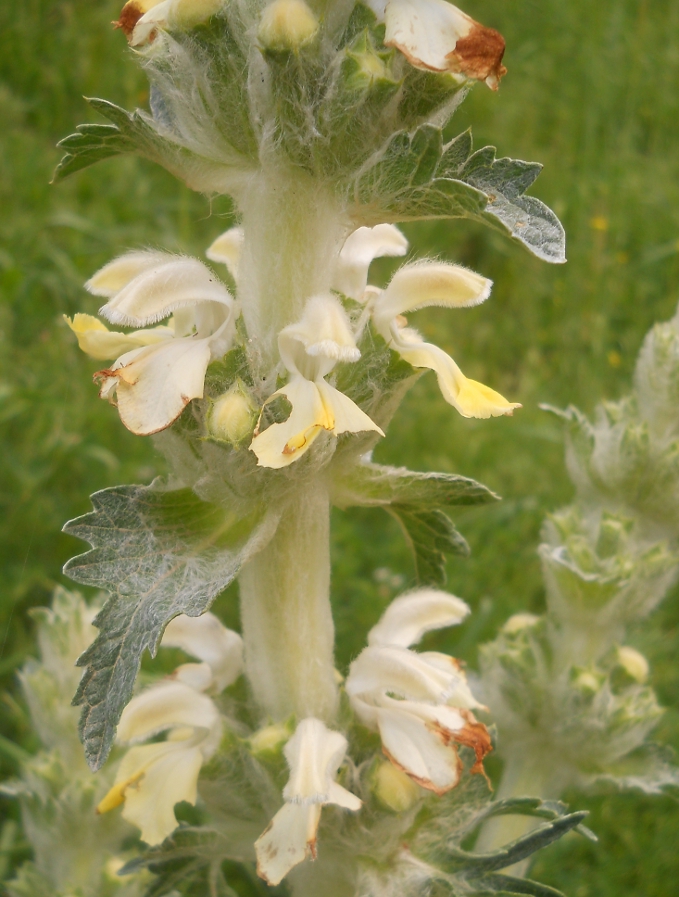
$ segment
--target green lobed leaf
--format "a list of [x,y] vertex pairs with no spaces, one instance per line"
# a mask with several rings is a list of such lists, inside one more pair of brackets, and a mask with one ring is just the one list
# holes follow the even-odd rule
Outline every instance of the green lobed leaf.
[[534,255],[548,262],[565,263],[565,232],[558,218],[546,205],[536,198],[524,195],[542,170],[542,165],[508,158],[495,159],[495,147],[486,147],[471,155],[459,173],[459,179],[481,190],[489,198],[485,210],[477,217],[491,226],[502,230],[526,246]]
[[517,895],[531,895],[531,897],[564,897],[562,892],[550,887],[531,880],[493,873],[470,881],[471,886],[478,887],[479,891],[473,891],[470,897],[507,897]]
[[420,510],[407,505],[392,504],[387,509],[390,514],[395,517],[400,524],[414,556],[416,576],[420,585],[444,586],[446,579],[445,567],[447,554],[468,556],[470,552],[468,544],[445,513],[440,510]]
[[345,470],[339,470],[332,484],[332,502],[340,507],[359,506],[383,507],[398,520],[414,555],[417,579],[421,584],[442,585],[445,581],[445,555],[450,553],[465,556],[469,555],[469,546],[441,508],[477,504],[497,500],[497,496],[481,484],[468,478],[446,473],[422,473],[369,463],[360,463]]
[[555,263],[565,262],[565,234],[559,220],[543,202],[524,194],[540,173],[542,165],[507,158],[497,159],[495,147],[486,147],[472,154],[471,132],[465,132],[443,147],[440,129],[426,123],[410,134],[405,130],[393,135],[379,155],[371,157],[352,183],[350,199],[355,202],[354,218],[364,224],[429,219],[467,217],[481,221],[519,241],[540,259]]
[[476,854],[454,847],[448,848],[445,858],[446,869],[452,871],[462,868],[471,872],[488,873],[511,866],[517,863],[562,837],[566,833],[579,827],[588,814],[585,810],[564,815],[548,823],[543,824],[505,847],[491,853],[483,854]]
[[371,463],[360,463],[346,472],[343,478],[340,473],[333,484],[333,502],[340,507],[359,506],[382,506],[394,504],[405,505],[415,508],[428,509],[481,504],[499,500],[499,496],[475,480],[455,474],[436,472],[419,472]]
[[474,187],[460,181],[435,176],[442,152],[442,137],[440,128],[427,124],[417,129],[412,135],[405,131],[394,134],[379,156],[370,160],[352,183],[350,199],[357,204],[353,216],[363,224],[370,225],[386,221],[400,221],[473,216],[481,214],[487,203],[485,195]]
[[[111,121],[112,125],[96,124],[85,124],[77,126],[77,132],[64,138],[58,145],[67,151],[57,166],[53,176],[53,183],[97,162],[119,154],[137,154],[161,165],[194,189],[208,191],[217,190],[222,179],[225,183],[233,170],[233,165],[201,157],[187,148],[160,133],[156,128],[152,118],[140,110],[131,113],[104,99],[88,98],[87,102],[96,111]],[[248,167],[247,161],[242,159],[242,167]]]
[[243,520],[219,507],[201,501],[188,489],[166,491],[158,484],[147,486],[123,486],[110,488],[92,495],[94,511],[66,524],[63,531],[91,543],[93,549],[68,561],[63,572],[77,582],[111,591],[112,595],[93,623],[101,630],[94,642],[79,659],[78,665],[86,667],[73,703],[83,707],[79,729],[89,765],[96,771],[107,758],[122,710],[130,698],[144,649],[154,655],[167,622],[180,613],[196,616],[206,611],[215,597],[237,576],[241,566],[271,538],[278,522],[276,516],[257,512]]

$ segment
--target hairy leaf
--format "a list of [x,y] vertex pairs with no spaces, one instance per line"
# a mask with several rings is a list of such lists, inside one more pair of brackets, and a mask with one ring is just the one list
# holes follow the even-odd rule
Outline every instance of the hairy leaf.
[[417,579],[421,584],[442,585],[445,581],[445,555],[451,553],[465,556],[469,555],[469,546],[441,508],[477,504],[497,500],[497,496],[481,484],[468,478],[446,473],[422,473],[369,463],[359,463],[345,470],[340,469],[332,484],[332,500],[338,507],[361,506],[382,507],[394,516],[401,525],[414,555]]
[[73,703],[83,706],[80,729],[87,759],[92,769],[98,769],[107,757],[121,712],[130,698],[144,649],[155,655],[165,625],[177,614],[201,615],[237,574],[241,566],[269,540],[274,533],[278,518],[272,515],[254,514],[245,521],[197,498],[190,490],[165,491],[157,485],[112,487],[92,495],[94,511],[66,524],[64,531],[92,544],[92,550],[69,561],[63,571],[76,582],[109,590],[112,596],[94,621],[101,632],[77,663],[86,668]]
[[403,131],[393,135],[382,153],[368,161],[353,183],[350,198],[357,204],[353,216],[363,224],[372,225],[386,221],[399,221],[451,217],[461,217],[482,212],[488,199],[479,190],[459,180],[434,177],[442,152],[441,129],[427,124],[419,128],[411,135]]
[[371,226],[379,222],[466,217],[481,221],[519,241],[534,254],[546,261],[558,263],[565,261],[565,234],[559,220],[543,202],[524,194],[540,173],[542,165],[507,158],[497,159],[495,147],[486,147],[472,154],[471,132],[464,132],[443,148],[440,129],[426,123],[411,134],[404,131],[395,134],[380,153],[369,159],[357,176],[350,190],[350,198],[355,204],[353,214],[356,221]]
[[445,585],[446,577],[445,570],[446,554],[455,554],[468,557],[470,550],[468,544],[444,512],[440,510],[419,510],[407,505],[392,504],[387,509],[400,523],[413,553],[418,584],[440,586]]
[[562,837],[566,833],[579,827],[588,814],[584,811],[564,815],[551,822],[543,824],[505,847],[491,853],[483,854],[475,854],[452,846],[446,851],[445,864],[447,869],[453,871],[463,868],[470,871],[476,870],[480,873],[489,873],[515,864]]
[[548,262],[565,263],[565,232],[557,217],[546,205],[536,198],[524,195],[540,173],[542,166],[537,163],[528,163],[507,158],[495,160],[495,147],[486,147],[473,154],[466,162],[459,174],[459,179],[479,189],[487,196],[488,202],[483,213],[478,216],[484,222],[504,231],[523,244],[536,256]]
[[340,507],[357,506],[382,506],[394,504],[405,505],[415,508],[428,509],[479,504],[499,500],[498,496],[486,487],[472,479],[454,474],[434,472],[421,472],[370,463],[361,463],[348,470],[343,478],[339,474],[333,485],[333,502]]
[[534,881],[500,874],[493,874],[469,881],[471,885],[478,888],[478,891],[473,891],[470,897],[508,897],[518,895],[532,895],[532,897],[564,897],[562,892]]
[[[87,100],[91,107],[109,120],[112,124],[85,124],[77,126],[77,132],[63,139],[58,145],[66,150],[66,154],[59,163],[53,175],[53,182],[57,182],[67,176],[106,158],[122,154],[137,154],[161,165],[194,189],[208,192],[222,189],[232,175],[234,166],[200,156],[184,146],[159,132],[153,119],[139,109],[131,113],[105,100],[93,98]],[[247,161],[243,159],[240,166],[247,168]]]

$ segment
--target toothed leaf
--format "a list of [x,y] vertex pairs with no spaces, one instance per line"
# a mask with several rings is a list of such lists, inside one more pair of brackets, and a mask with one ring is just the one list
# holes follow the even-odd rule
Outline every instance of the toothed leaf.
[[446,580],[445,567],[447,554],[469,556],[469,545],[444,512],[440,510],[420,510],[407,505],[392,504],[387,509],[400,523],[413,553],[417,580],[422,585],[443,586]]
[[101,767],[109,752],[120,715],[130,698],[144,649],[154,655],[167,622],[182,612],[195,617],[206,610],[217,595],[233,581],[243,563],[266,543],[276,529],[276,517],[257,513],[243,520],[219,507],[201,501],[189,490],[164,491],[161,485],[112,487],[92,495],[94,511],[66,524],[63,531],[90,543],[93,549],[68,561],[63,572],[78,583],[108,590],[112,595],[94,622],[100,631],[95,641],[80,658],[77,664],[86,667],[73,703],[83,707],[79,729],[88,762],[93,769]]

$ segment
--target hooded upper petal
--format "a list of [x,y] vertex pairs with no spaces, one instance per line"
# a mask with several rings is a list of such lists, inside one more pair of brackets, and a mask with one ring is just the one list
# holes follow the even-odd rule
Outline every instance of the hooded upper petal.
[[189,727],[209,731],[214,730],[219,724],[219,715],[212,700],[181,681],[165,679],[131,699],[123,711],[117,731],[117,739],[124,743],[132,743],[142,741],[168,729]]
[[399,695],[401,698],[432,703],[447,703],[464,679],[464,675],[458,667],[451,664],[447,669],[429,662],[426,656],[404,648],[386,645],[366,647],[352,663],[346,685],[347,694],[351,697],[357,695],[370,695],[384,692]]
[[85,288],[93,295],[106,298],[114,296],[136,277],[146,271],[163,265],[173,258],[171,254],[161,251],[144,250],[129,252],[109,262],[96,272],[85,284]]
[[459,598],[436,589],[419,589],[398,597],[391,602],[377,624],[370,631],[368,637],[368,645],[387,645],[408,647],[419,642],[426,632],[459,624],[463,621],[470,612],[469,606]]
[[299,321],[282,329],[278,338],[279,351],[284,364],[290,373],[299,373],[310,381],[325,377],[339,361],[356,361],[360,356],[346,313],[338,299],[330,294],[310,298]]
[[385,338],[392,321],[399,315],[432,306],[440,306],[452,308],[474,306],[483,302],[490,296],[492,281],[462,266],[429,261],[402,266],[395,274],[387,288],[378,295],[373,304],[373,319],[378,330]]
[[244,237],[244,230],[240,227],[233,227],[222,234],[212,243],[205,253],[208,259],[215,262],[225,264],[233,278],[237,280],[238,270]]
[[210,666],[216,691],[220,692],[234,682],[242,674],[244,667],[244,652],[243,641],[240,635],[224,626],[214,614],[207,612],[197,617],[181,614],[171,620],[164,632],[161,645],[168,647],[178,647]]
[[290,769],[290,776],[283,793],[286,802],[255,844],[258,874],[271,885],[277,885],[289,871],[309,856],[316,857],[316,837],[322,805],[332,803],[356,812],[362,805],[360,799],[334,781],[346,753],[347,741],[341,733],[328,729],[319,719],[307,718],[299,723],[293,736],[285,746],[284,753]]
[[[119,325],[140,327],[158,322],[179,309],[197,306],[202,303],[216,303],[232,308],[233,299],[226,288],[211,270],[197,259],[163,253],[154,253],[154,261],[125,283],[100,310],[100,314],[111,322]],[[87,283],[96,282],[106,269],[102,270]],[[126,256],[116,262],[124,263]],[[141,254],[133,253],[135,257]]]
[[430,71],[457,73],[467,78],[485,81],[491,89],[497,89],[499,81],[506,71],[502,63],[506,43],[499,33],[478,23],[446,0],[388,0],[385,5],[384,18],[386,28],[385,45],[397,48],[414,67]]
[[373,227],[359,227],[346,240],[339,254],[333,279],[333,288],[358,301],[362,300],[367,285],[369,266],[375,258],[386,256],[404,256],[408,248],[408,241],[398,228],[390,224],[380,224]]

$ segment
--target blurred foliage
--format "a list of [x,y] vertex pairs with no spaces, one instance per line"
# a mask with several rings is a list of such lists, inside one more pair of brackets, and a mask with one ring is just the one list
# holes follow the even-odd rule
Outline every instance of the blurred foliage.
[[[536,552],[543,515],[570,499],[558,422],[537,409],[540,402],[578,405],[588,413],[599,399],[625,394],[641,338],[654,321],[670,318],[679,296],[679,6],[672,0],[520,0],[468,0],[465,11],[505,33],[509,73],[497,95],[478,86],[453,121],[450,136],[473,124],[476,145],[497,144],[500,154],[543,162],[546,170],[531,191],[553,207],[567,228],[569,261],[565,266],[549,267],[499,235],[467,222],[406,226],[414,255],[426,252],[470,266],[496,281],[492,299],[479,309],[422,311],[413,322],[451,352],[466,373],[525,405],[511,420],[463,421],[441,400],[433,376],[421,377],[376,453],[376,460],[472,475],[505,496],[502,504],[459,513],[457,521],[472,548],[472,558],[449,562],[449,589],[469,601],[475,612],[458,634],[429,636],[430,647],[445,647],[474,664],[477,641],[489,639],[511,612],[543,608],[542,582]],[[13,671],[32,650],[33,632],[27,609],[46,602],[63,563],[83,545],[59,532],[64,521],[89,509],[88,494],[110,484],[147,482],[163,469],[150,441],[127,433],[90,383],[96,364],[79,353],[60,316],[98,307],[81,285],[99,266],[128,247],[151,246],[199,254],[232,220],[229,202],[196,196],[147,162],[126,158],[108,161],[53,188],[48,182],[60,154],[53,145],[82,121],[95,119],[80,96],[103,96],[129,109],[147,102],[146,84],[120,34],[110,27],[121,3],[112,0],[28,0],[0,6],[0,408],[2,449],[0,537],[3,571],[0,601],[0,675],[10,692],[0,705],[0,731],[31,749],[34,743],[14,686]],[[662,897],[678,871],[679,810],[674,802],[626,794],[590,799],[568,795],[578,808],[590,807],[600,846],[568,838],[538,860],[535,876],[580,897],[634,893]],[[344,669],[389,600],[413,579],[412,563],[396,523],[376,509],[335,513],[334,576],[339,665]],[[674,594],[657,612],[636,641],[653,663],[653,682],[663,703],[679,705],[679,605]],[[679,710],[671,710],[660,725],[661,736],[679,748]],[[218,603],[227,625],[238,622],[233,588]],[[0,776],[13,772],[16,755],[0,739]],[[380,260],[373,277],[381,283],[395,265]]]

